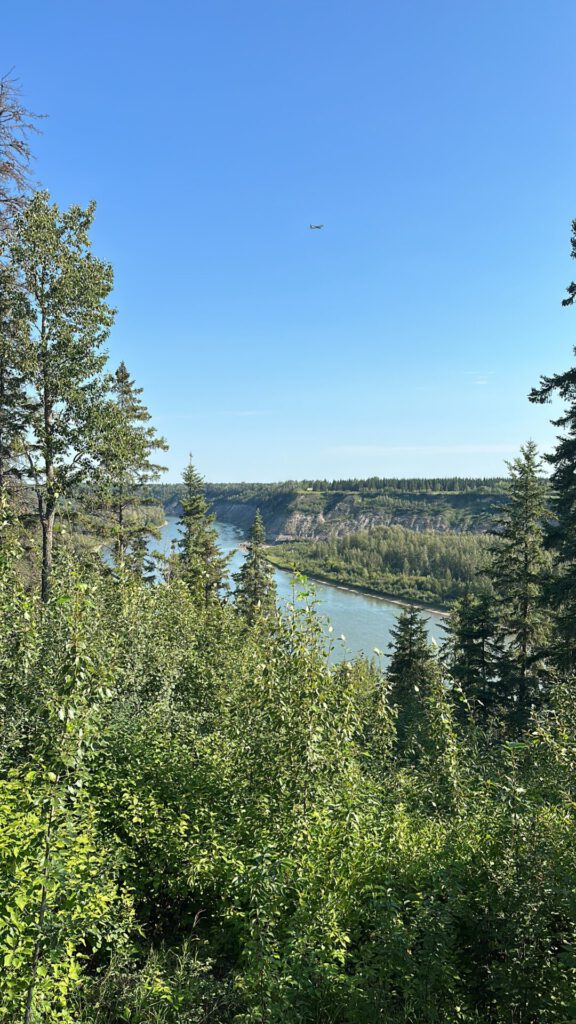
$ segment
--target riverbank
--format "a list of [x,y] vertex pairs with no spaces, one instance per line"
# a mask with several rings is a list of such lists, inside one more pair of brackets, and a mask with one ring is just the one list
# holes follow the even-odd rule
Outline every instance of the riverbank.
[[[301,572],[308,579],[340,590],[359,594],[385,603],[407,608],[414,607],[433,615],[445,618],[449,616],[449,609],[445,606],[439,607],[415,598],[407,598],[389,592],[378,590],[348,582],[343,582],[317,572]],[[288,572],[294,572],[294,567],[270,556],[270,548],[267,552],[267,561],[276,568]]]

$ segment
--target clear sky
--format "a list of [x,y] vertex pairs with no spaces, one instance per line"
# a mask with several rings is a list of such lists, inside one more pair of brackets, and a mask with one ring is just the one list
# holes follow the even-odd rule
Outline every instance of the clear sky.
[[109,344],[113,364],[124,358],[170,448],[168,478],[176,480],[190,450],[200,471],[211,481],[379,475],[501,474],[521,443],[532,437],[546,449],[554,435],[549,408],[531,406],[525,396],[542,374],[568,368],[576,335],[576,312],[559,306],[565,287],[576,274],[570,255],[570,222],[576,215],[576,134],[574,130],[574,0],[253,0],[168,0],[163,4],[129,0],[31,0],[2,9],[1,71],[16,69],[28,107],[49,115],[35,144],[37,175],[61,205],[98,200],[93,247],[115,266],[117,321]]

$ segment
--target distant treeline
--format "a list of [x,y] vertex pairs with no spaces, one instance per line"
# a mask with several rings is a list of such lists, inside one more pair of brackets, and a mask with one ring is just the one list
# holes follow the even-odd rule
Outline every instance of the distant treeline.
[[[505,493],[508,485],[506,479],[501,477],[481,478],[444,477],[438,478],[389,478],[372,477],[364,479],[355,478],[332,480],[318,479],[290,480],[266,483],[260,482],[247,482],[207,483],[207,491],[224,495],[255,496],[262,493],[269,494],[276,492],[287,493],[300,493],[304,491],[334,492],[403,493],[467,493],[474,492],[483,494],[498,493]],[[153,488],[153,495],[165,502],[182,492],[182,484],[155,484]]]
[[465,478],[453,477],[431,478],[389,478],[371,477],[364,479],[351,478],[330,481],[324,480],[315,480],[303,481],[297,486],[319,491],[341,491],[390,493],[401,492],[479,492],[483,493],[502,492],[506,490],[507,482],[502,478]]

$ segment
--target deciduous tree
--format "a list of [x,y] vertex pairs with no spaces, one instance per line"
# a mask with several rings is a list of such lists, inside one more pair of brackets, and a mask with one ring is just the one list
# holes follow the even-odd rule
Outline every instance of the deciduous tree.
[[22,458],[27,419],[29,411],[25,371],[28,342],[28,307],[25,296],[17,285],[10,267],[0,264],[0,490],[4,489],[9,479],[19,472],[18,462]]
[[36,131],[38,116],[30,112],[23,104],[17,80],[10,74],[6,74],[0,78],[0,234],[4,231],[16,214],[22,207],[31,184],[31,165],[32,157],[29,140],[30,135]]
[[103,371],[106,355],[102,348],[113,322],[114,312],[106,302],[112,287],[112,270],[110,265],[94,257],[90,248],[89,232],[94,218],[95,204],[91,203],[85,210],[77,206],[61,212],[45,193],[37,193],[17,218],[4,249],[17,283],[27,300],[27,327],[30,343],[26,378],[30,401],[27,414],[26,453],[26,475],[35,492],[42,535],[42,559],[41,590],[43,601],[48,599],[53,557],[54,524],[60,501],[91,474],[101,447],[107,382]]

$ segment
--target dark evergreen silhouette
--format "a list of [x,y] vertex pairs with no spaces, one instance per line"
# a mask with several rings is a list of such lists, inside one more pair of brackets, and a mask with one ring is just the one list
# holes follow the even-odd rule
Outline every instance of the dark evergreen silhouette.
[[550,618],[544,597],[549,571],[549,556],[545,549],[544,541],[548,488],[541,474],[541,462],[534,442],[529,442],[521,448],[521,455],[509,464],[510,484],[508,500],[501,507],[496,522],[498,537],[490,572],[496,598],[501,627],[500,662],[501,689],[506,701],[508,713],[519,726],[527,721],[531,707],[540,702],[547,675],[546,660]]
[[183,480],[185,491],[181,498],[182,510],[180,520],[181,539],[177,542],[178,553],[176,561],[176,573],[186,584],[195,599],[206,604],[218,599],[220,592],[225,585],[226,569],[229,558],[223,555],[218,546],[218,534],[213,524],[216,517],[208,513],[208,506],[205,495],[205,482],[190,460],[183,474]]
[[392,639],[389,645],[391,657],[387,673],[390,703],[397,707],[397,732],[399,749],[414,748],[420,737],[422,722],[425,715],[425,702],[434,688],[437,669],[433,648],[427,636],[426,621],[416,607],[403,610],[391,632]]
[[146,513],[146,507],[150,502],[146,493],[146,486],[157,479],[164,468],[153,460],[154,452],[167,449],[167,443],[150,424],[150,414],[141,399],[142,389],[137,388],[126,367],[122,361],[112,378],[110,399],[105,410],[105,428],[103,432],[95,490],[100,514],[104,517],[104,530],[112,532],[116,565],[128,564],[138,572],[143,572],[146,560],[146,541],[149,536],[159,536],[158,527]]
[[259,509],[257,509],[251,531],[246,557],[239,571],[233,578],[236,584],[235,603],[240,613],[252,624],[257,618],[268,617],[276,612],[276,591],[273,568],[264,555],[265,529]]
[[[576,364],[564,372],[542,377],[539,387],[533,389],[529,396],[531,402],[548,403],[557,395],[566,405],[563,414],[551,422],[559,429],[555,450],[544,457],[552,468],[551,483],[554,490],[553,508],[555,520],[549,527],[549,542],[556,556],[554,579],[548,593],[549,599],[555,611],[558,634],[555,646],[556,661],[564,666],[573,667],[576,663]],[[576,302],[576,282],[567,287],[568,297],[562,301],[566,307]],[[571,256],[576,259],[576,219],[572,223]]]
[[500,646],[501,634],[499,618],[496,614],[493,595],[488,589],[477,595],[469,591],[452,609],[447,629],[447,638],[442,653],[442,659],[454,683],[453,693],[456,712],[459,719],[466,719],[470,711],[478,721],[485,725],[501,710],[503,702],[500,681]]

